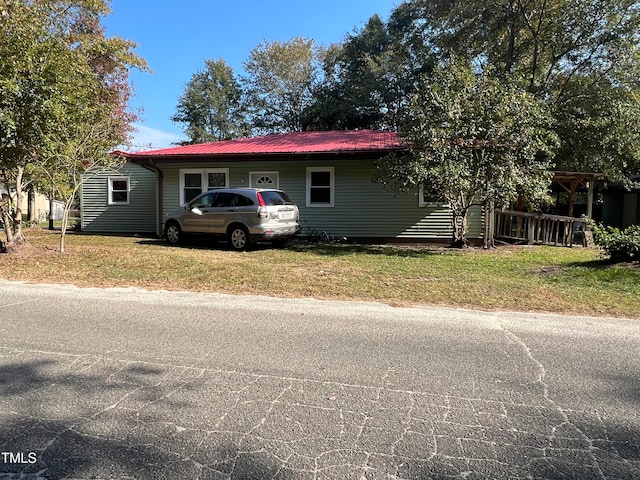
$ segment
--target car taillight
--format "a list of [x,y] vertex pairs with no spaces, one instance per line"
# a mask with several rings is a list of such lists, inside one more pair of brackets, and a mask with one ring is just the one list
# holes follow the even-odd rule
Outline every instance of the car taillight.
[[266,204],[260,192],[257,192],[257,198],[259,206],[258,212],[258,216],[262,218],[267,218],[268,216],[268,212],[266,206]]

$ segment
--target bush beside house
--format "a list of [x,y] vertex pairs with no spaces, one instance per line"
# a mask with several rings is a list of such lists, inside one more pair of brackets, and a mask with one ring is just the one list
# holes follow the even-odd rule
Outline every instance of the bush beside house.
[[594,240],[610,257],[612,261],[617,262],[631,261],[640,262],[640,225],[632,225],[622,230],[615,227],[599,225],[592,222],[590,226],[593,232]]

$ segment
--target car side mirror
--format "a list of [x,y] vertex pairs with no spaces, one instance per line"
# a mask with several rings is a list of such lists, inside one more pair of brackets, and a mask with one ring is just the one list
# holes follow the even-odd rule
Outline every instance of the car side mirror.
[[193,207],[190,211],[197,215],[203,215],[203,212],[197,207]]

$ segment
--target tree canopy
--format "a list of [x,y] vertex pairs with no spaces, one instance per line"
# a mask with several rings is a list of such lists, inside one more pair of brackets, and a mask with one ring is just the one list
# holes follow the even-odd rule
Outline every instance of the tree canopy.
[[0,4],[0,166],[1,182],[15,192],[15,198],[5,198],[0,206],[6,236],[9,244],[22,241],[22,192],[28,183],[66,190],[74,181],[74,175],[88,165],[110,162],[109,151],[128,140],[136,114],[128,110],[127,103],[131,93],[127,78],[129,67],[146,68],[144,61],[133,52],[135,43],[117,37],[107,38],[100,22],[101,17],[109,13],[109,2],[100,0],[60,0],[52,1],[3,0]]
[[551,130],[552,120],[544,103],[515,85],[502,83],[485,72],[475,72],[465,60],[454,57],[451,62],[437,68],[420,86],[412,104],[411,115],[402,132],[412,148],[409,156],[389,156],[379,163],[378,180],[396,191],[414,189],[419,184],[431,195],[441,198],[452,210],[453,245],[465,244],[466,220],[469,209],[475,205],[504,205],[516,199],[519,194],[526,194],[529,199],[543,199],[551,179],[551,156],[555,143],[555,136]]
[[420,21],[423,38],[443,60],[453,52],[466,58],[480,68],[489,68],[503,82],[518,82],[531,93],[546,102],[552,110],[561,144],[553,160],[557,169],[604,172],[611,181],[624,182],[625,177],[640,170],[640,129],[638,119],[640,96],[638,81],[640,77],[640,2],[629,0],[501,0],[491,2],[477,0],[410,0],[397,7],[411,10]]
[[243,100],[243,90],[232,69],[223,59],[217,60],[205,60],[205,69],[194,74],[178,101],[177,112],[172,118],[174,122],[184,124],[188,139],[187,143],[200,143],[225,140],[246,136],[250,130],[247,120],[247,116]]
[[256,133],[281,133],[305,130],[303,114],[312,103],[314,87],[317,80],[318,62],[318,53],[313,40],[298,37],[285,42],[264,42],[253,49],[244,65],[246,75],[242,78],[252,125]]
[[412,100],[423,78],[455,56],[465,59],[478,72],[484,72],[501,82],[515,85],[545,103],[554,120],[554,130],[560,142],[552,160],[556,169],[604,173],[611,182],[624,183],[629,174],[640,172],[640,48],[640,2],[632,0],[511,0],[405,0],[395,7],[386,22],[378,15],[371,16],[362,29],[347,34],[343,41],[322,50],[315,49],[311,40],[295,39],[288,42],[265,42],[252,50],[245,66],[247,74],[241,82],[252,133],[271,133],[296,130],[369,128],[401,130],[411,116]]
[[344,42],[332,46],[324,57],[322,81],[317,88],[315,101],[309,112],[311,129],[356,129],[361,128],[398,130],[406,119],[412,96],[421,76],[430,72],[435,64],[431,50],[415,32],[415,19],[407,9],[399,8],[392,13],[390,20],[386,23],[377,15],[372,16],[362,30],[348,34]]

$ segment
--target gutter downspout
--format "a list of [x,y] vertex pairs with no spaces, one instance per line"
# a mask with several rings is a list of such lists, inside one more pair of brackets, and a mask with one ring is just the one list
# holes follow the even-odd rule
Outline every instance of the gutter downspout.
[[157,234],[160,239],[163,234],[162,230],[163,220],[163,172],[155,165],[154,165],[152,159],[150,162],[153,167],[156,171],[157,175],[156,203],[157,213]]
[[485,201],[483,207],[483,217],[484,215],[483,224],[483,248],[488,250],[489,246],[489,230],[490,232],[489,224],[489,218],[488,203],[489,202]]

